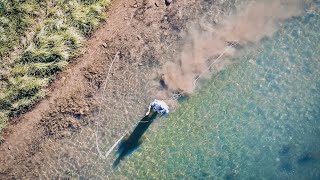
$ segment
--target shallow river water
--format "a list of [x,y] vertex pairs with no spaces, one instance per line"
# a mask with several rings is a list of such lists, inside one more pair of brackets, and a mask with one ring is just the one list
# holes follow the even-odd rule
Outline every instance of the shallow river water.
[[180,107],[168,117],[157,122],[159,125],[156,131],[149,131],[145,143],[119,167],[116,177],[122,177],[142,179],[296,179],[320,179],[320,44],[320,18],[319,11],[310,11],[302,16],[289,19],[281,29],[270,39],[266,39],[254,50],[250,50],[234,60],[236,62],[227,69],[222,71],[204,84],[194,95],[182,102]]

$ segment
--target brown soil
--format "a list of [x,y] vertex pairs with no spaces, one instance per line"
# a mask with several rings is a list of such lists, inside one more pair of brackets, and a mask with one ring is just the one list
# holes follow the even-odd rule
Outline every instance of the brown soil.
[[[102,116],[105,121],[99,122],[102,128],[107,128],[98,135],[103,136],[101,148],[105,151],[125,130],[130,129],[133,122],[143,114],[146,106],[154,96],[153,90],[159,88],[158,78],[154,73],[163,63],[175,57],[181,43],[181,32],[186,29],[187,23],[198,17],[210,7],[219,7],[220,11],[224,10],[220,7],[229,7],[219,1],[213,2],[209,1],[183,0],[175,1],[167,8],[162,0],[114,0],[108,13],[109,18],[86,43],[83,55],[77,58],[62,72],[58,74],[56,80],[48,89],[47,98],[42,101],[31,110],[20,117],[11,120],[6,130],[4,143],[0,147],[0,179],[25,179],[70,178],[74,177],[88,179],[105,179],[100,175],[95,174],[97,167],[104,164],[98,157],[93,137],[94,127],[97,123],[97,110],[99,106],[103,106]],[[112,69],[106,95],[101,93],[109,67],[117,52],[119,52],[119,57]]]

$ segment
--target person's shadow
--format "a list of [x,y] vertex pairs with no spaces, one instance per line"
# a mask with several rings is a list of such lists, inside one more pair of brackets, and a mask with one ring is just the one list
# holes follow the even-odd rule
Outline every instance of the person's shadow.
[[147,130],[159,113],[151,111],[150,113],[140,120],[138,124],[130,135],[128,134],[127,134],[119,145],[117,150],[116,153],[117,158],[116,159],[113,163],[113,168],[115,168],[119,165],[120,161],[124,159],[127,156],[131,154],[135,150],[140,146],[143,141],[143,135]]

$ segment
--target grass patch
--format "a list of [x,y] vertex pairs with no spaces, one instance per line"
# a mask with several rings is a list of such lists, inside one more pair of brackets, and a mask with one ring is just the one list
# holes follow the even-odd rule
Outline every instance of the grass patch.
[[[98,26],[106,17],[104,13],[105,8],[108,4],[109,0],[65,0],[45,1],[41,0],[15,1],[3,0],[0,4],[0,58],[7,57],[7,59],[0,68],[0,134],[9,118],[20,114],[26,111],[46,95],[44,89],[53,80],[55,73],[63,69],[68,63],[70,59],[78,55],[83,44],[85,38],[91,35]],[[34,28],[32,38],[25,38],[38,17],[41,21]],[[14,59],[9,56],[10,52],[18,48],[23,49]],[[17,46],[23,42],[25,46],[21,47]]]
[[0,2],[0,57],[6,56],[18,43],[22,42],[24,37],[25,37],[27,32],[31,25],[35,23],[35,20],[39,15],[44,14],[43,10],[47,5],[46,1],[39,0],[17,1],[8,0],[4,0]]

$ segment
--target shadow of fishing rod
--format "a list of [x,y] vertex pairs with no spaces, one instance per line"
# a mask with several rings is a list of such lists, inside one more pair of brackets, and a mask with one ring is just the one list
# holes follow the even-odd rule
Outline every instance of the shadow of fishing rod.
[[113,168],[115,168],[119,165],[120,161],[124,159],[127,156],[133,153],[142,143],[144,138],[143,135],[147,130],[152,123],[157,117],[158,113],[153,111],[152,112],[145,116],[140,120],[138,124],[130,135],[128,134],[126,134],[122,141],[120,143],[118,147],[118,149],[116,153],[116,159],[113,163]]

